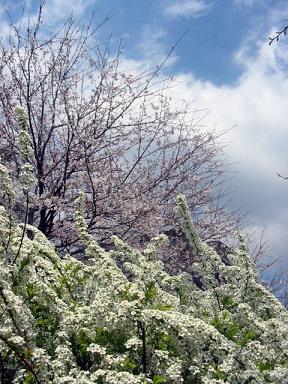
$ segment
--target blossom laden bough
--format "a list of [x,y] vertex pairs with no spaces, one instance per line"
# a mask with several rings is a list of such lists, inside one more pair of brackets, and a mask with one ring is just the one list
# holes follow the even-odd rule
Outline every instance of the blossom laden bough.
[[[141,251],[135,249],[117,237],[113,237],[115,248],[109,252],[104,250],[89,233],[84,215],[85,195],[81,194],[76,203],[75,224],[86,249],[87,259],[85,263],[70,256],[60,257],[54,247],[39,230],[30,225],[24,225],[25,233],[20,247],[24,224],[7,225],[12,218],[8,205],[0,209],[0,352],[3,382],[32,384],[37,383],[113,384],[160,383],[174,384],[271,383],[284,384],[288,379],[288,315],[286,310],[260,283],[242,239],[237,250],[229,256],[229,264],[224,264],[219,256],[199,238],[194,228],[184,196],[178,196],[178,204],[187,238],[197,251],[197,272],[203,284],[200,288],[194,284],[189,273],[173,276],[165,271],[164,264],[157,259],[157,253],[167,237],[159,235],[152,239],[147,248]],[[11,186],[7,173],[4,174],[3,190],[8,191]]]

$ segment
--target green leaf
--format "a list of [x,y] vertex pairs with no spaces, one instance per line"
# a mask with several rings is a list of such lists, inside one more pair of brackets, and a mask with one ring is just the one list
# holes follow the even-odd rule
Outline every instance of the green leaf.
[[241,346],[245,346],[247,344],[251,341],[255,340],[256,339],[256,335],[254,331],[250,329],[245,332],[247,333],[245,333],[243,338],[240,343]]
[[173,306],[171,305],[159,304],[155,306],[155,309],[162,310],[162,311],[166,311],[173,310]]
[[153,384],[161,384],[166,382],[166,380],[165,376],[161,375],[155,375],[153,378]]
[[124,331],[115,330],[111,330],[111,331],[101,328],[96,328],[96,334],[94,339],[93,342],[100,345],[105,347],[109,353],[122,353],[126,352],[125,342],[127,341],[127,336]]
[[238,323],[234,322],[236,321],[229,322],[225,322],[225,316],[227,319],[228,315],[224,314],[224,319],[222,320],[218,318],[213,319],[211,323],[216,329],[228,339],[234,341],[235,341],[235,338],[238,333],[240,329]]
[[29,372],[24,381],[23,384],[35,384],[36,382],[36,381],[32,373],[30,372]]
[[129,301],[133,301],[138,299],[138,295],[134,293],[132,293],[130,292],[131,286],[130,282],[120,294],[121,298],[122,298]]
[[30,283],[27,283],[26,288],[26,292],[28,300],[31,300],[36,294],[37,293],[37,289],[35,288],[34,284]]
[[28,266],[31,260],[31,257],[29,256],[25,257],[27,258],[23,258],[20,264],[20,266],[18,272],[18,273],[22,271],[26,266]]
[[137,365],[134,359],[127,357],[121,362],[120,367],[120,368],[126,371],[132,372],[137,366]]
[[258,368],[260,372],[267,371],[265,370],[270,370],[274,368],[272,363],[265,361],[267,362],[262,362],[258,364]]
[[152,301],[157,297],[158,293],[157,289],[155,285],[155,282],[150,282],[146,285],[145,290],[145,301],[146,305],[149,301]]
[[222,299],[222,305],[223,305],[225,309],[231,309],[237,306],[237,302],[236,304],[233,299],[231,297],[227,296]]
[[215,372],[213,374],[213,378],[216,379],[224,380],[228,377],[227,376],[225,373],[226,372],[221,371],[218,367]]

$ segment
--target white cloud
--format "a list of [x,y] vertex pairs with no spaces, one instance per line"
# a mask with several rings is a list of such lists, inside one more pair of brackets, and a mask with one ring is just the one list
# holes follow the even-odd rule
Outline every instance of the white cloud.
[[212,3],[205,0],[177,0],[167,5],[164,11],[166,15],[177,18],[178,17],[197,17],[205,14],[209,12],[212,8]]
[[[196,78],[192,72],[175,74],[175,84],[169,91],[173,101],[176,105],[182,101],[192,102],[196,109],[210,108],[210,112],[203,123],[211,127],[217,126],[221,130],[232,128],[224,139],[231,143],[227,148],[231,162],[235,163],[234,169],[238,171],[238,176],[235,182],[237,188],[233,203],[235,208],[241,208],[244,212],[248,211],[248,222],[246,230],[252,234],[257,227],[260,233],[262,228],[266,228],[266,234],[275,258],[279,257],[284,261],[287,256],[288,209],[287,199],[288,183],[277,177],[277,171],[288,176],[288,158],[287,153],[288,131],[288,114],[287,110],[288,90],[288,52],[285,46],[278,44],[269,47],[266,37],[257,43],[257,35],[253,34],[245,39],[235,55],[235,63],[242,67],[242,75],[235,84],[217,86],[211,81],[206,81]],[[161,56],[163,51],[162,41],[165,37],[165,30],[152,28],[147,26],[144,30],[142,46],[143,52],[143,60],[126,60],[125,69],[141,71],[148,65],[155,63],[153,59]]]
[[[78,19],[89,16],[89,8],[93,9],[93,5],[99,0],[46,0],[43,8],[42,17],[45,23],[51,27],[59,27],[63,21],[64,21],[71,15]],[[6,13],[8,11],[16,25],[21,21],[22,26],[27,24],[28,22],[32,24],[37,22],[40,1],[26,0],[0,0],[0,35],[2,39],[8,38],[10,31],[10,23]],[[14,14],[16,10],[20,11],[20,15],[16,20]],[[24,14],[20,17],[23,10]]]
[[9,37],[10,33],[10,25],[9,18],[7,14],[8,12],[11,16],[11,14],[15,9],[15,4],[12,3],[8,0],[0,0],[0,37],[1,41],[3,41]]
[[234,197],[234,205],[250,213],[248,230],[255,226],[266,227],[266,234],[271,240],[271,245],[276,256],[287,257],[287,236],[282,235],[288,232],[288,208],[287,199],[288,183],[277,177],[277,171],[288,176],[288,158],[287,154],[288,128],[287,124],[288,118],[287,106],[288,94],[288,57],[286,47],[274,46],[269,46],[267,42],[262,42],[250,56],[251,50],[243,45],[234,57],[243,66],[243,73],[236,84],[230,85],[216,86],[213,82],[196,79],[192,73],[180,74],[176,77],[178,85],[173,95],[179,94],[184,100],[195,100],[195,107],[210,107],[210,113],[206,119],[206,123],[212,127],[216,122],[219,129],[227,129],[233,127],[228,134],[227,138],[231,143],[229,147],[230,161],[237,164],[233,167],[239,170],[237,186],[237,191]]
[[96,3],[97,0],[72,0],[74,1],[68,0],[47,0],[45,6],[45,17],[50,21],[48,22],[53,22],[57,23],[61,20],[65,19],[72,13],[76,17],[80,17],[85,14],[85,13],[89,7]]
[[196,109],[209,108],[210,112],[203,122],[209,127],[219,126],[219,130],[232,128],[224,139],[230,143],[227,149],[230,161],[235,164],[233,168],[239,172],[235,181],[236,191],[233,204],[235,208],[239,208],[248,213],[247,232],[253,233],[255,228],[266,228],[266,236],[269,240],[274,258],[280,257],[283,261],[287,255],[287,243],[285,235],[288,231],[288,208],[287,199],[288,183],[277,177],[277,172],[288,175],[287,147],[288,137],[288,129],[287,125],[288,117],[287,107],[288,93],[288,59],[287,50],[277,45],[270,47],[266,41],[255,46],[253,51],[250,46],[251,40],[246,40],[235,54],[235,61],[243,68],[243,74],[235,84],[218,86],[212,82],[197,79],[192,72],[175,74],[175,85],[169,90],[174,104],[178,104],[183,100],[192,102]]
[[166,31],[162,28],[156,27],[152,25],[145,25],[142,32],[142,40],[139,45],[141,51],[141,55],[143,63],[145,62],[145,65],[151,66],[154,65],[158,65],[164,61],[166,57],[167,60],[165,62],[165,67],[172,65],[177,59],[177,58],[174,52],[167,59],[167,55],[167,52],[169,52],[169,46],[168,50],[164,41],[166,37]]

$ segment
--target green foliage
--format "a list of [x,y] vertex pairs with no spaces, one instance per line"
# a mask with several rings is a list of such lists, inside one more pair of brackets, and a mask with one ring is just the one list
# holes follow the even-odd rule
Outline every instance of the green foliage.
[[257,338],[256,334],[253,329],[249,329],[247,330],[246,330],[242,339],[240,342],[241,347],[243,347],[251,341],[253,341]]
[[109,330],[98,328],[97,328],[95,332],[96,336],[94,337],[93,342],[100,345],[101,346],[105,346],[108,352],[111,353],[124,353],[126,350],[125,343],[127,340],[127,333],[123,331],[122,332],[118,330]]
[[145,295],[145,304],[148,304],[149,302],[153,302],[154,300],[157,296],[157,290],[155,282],[151,281],[153,282],[148,282],[148,283],[145,287],[144,293]]
[[225,336],[228,340],[235,341],[236,337],[239,333],[239,325],[237,322],[233,321],[226,321],[229,314],[225,313],[223,317],[223,320],[218,319],[220,318],[215,318],[211,323],[219,332]]
[[268,370],[270,370],[274,368],[272,363],[268,361],[264,361],[266,362],[260,362],[258,365],[258,367],[261,373],[262,372]]
[[223,380],[225,381],[227,377],[227,374],[226,376],[225,372],[222,371],[218,368],[217,368],[214,373],[213,376],[214,379]]
[[32,373],[30,371],[25,378],[23,384],[35,384],[37,383]]
[[138,365],[139,367],[139,362],[138,362],[134,359],[130,357],[126,357],[120,364],[120,370],[127,371],[132,373],[136,373],[137,371]]
[[230,310],[236,307],[237,305],[237,303],[233,300],[234,299],[228,296],[224,296],[226,297],[223,297],[222,302],[222,306],[223,304],[224,309]]
[[166,379],[165,376],[161,375],[155,375],[153,378],[153,384],[159,384],[166,383]]
[[90,355],[90,354],[87,350],[92,341],[85,333],[80,331],[79,333],[73,335],[70,339],[72,351],[75,357],[77,364],[81,369],[85,370],[89,370],[89,369],[92,365],[92,361]]

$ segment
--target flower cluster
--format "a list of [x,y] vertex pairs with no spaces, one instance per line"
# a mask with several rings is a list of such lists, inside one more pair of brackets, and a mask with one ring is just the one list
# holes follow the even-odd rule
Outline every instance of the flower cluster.
[[[215,252],[199,239],[192,223],[184,196],[178,196],[178,204],[187,238],[197,252],[197,272],[204,285],[201,289],[194,284],[192,278],[187,274],[172,276],[165,271],[163,263],[157,259],[157,254],[166,237],[162,235],[155,237],[144,251],[135,250],[117,237],[113,237],[115,249],[107,252],[88,234],[84,216],[85,197],[82,193],[77,202],[75,222],[84,245],[87,258],[84,263],[68,255],[61,258],[43,234],[32,226],[26,225],[23,239],[23,225],[8,225],[11,215],[8,207],[0,209],[0,355],[3,382],[19,383],[122,384],[235,383],[288,383],[288,314],[284,307],[260,283],[241,236],[238,249],[229,256],[229,265],[224,264]],[[7,174],[0,167],[1,185],[7,194],[11,188]]]
[[34,173],[34,167],[30,162],[33,154],[32,151],[32,147],[31,138],[27,126],[27,116],[25,110],[19,106],[15,108],[15,113],[20,130],[19,133],[19,145],[22,159],[23,163],[21,167],[21,171],[20,176],[21,184],[24,191],[29,191],[34,183],[35,182]]
[[13,187],[9,174],[8,170],[4,165],[0,164],[0,190],[4,195],[6,199],[4,201],[9,203],[9,206],[14,199],[15,195],[13,188]]

